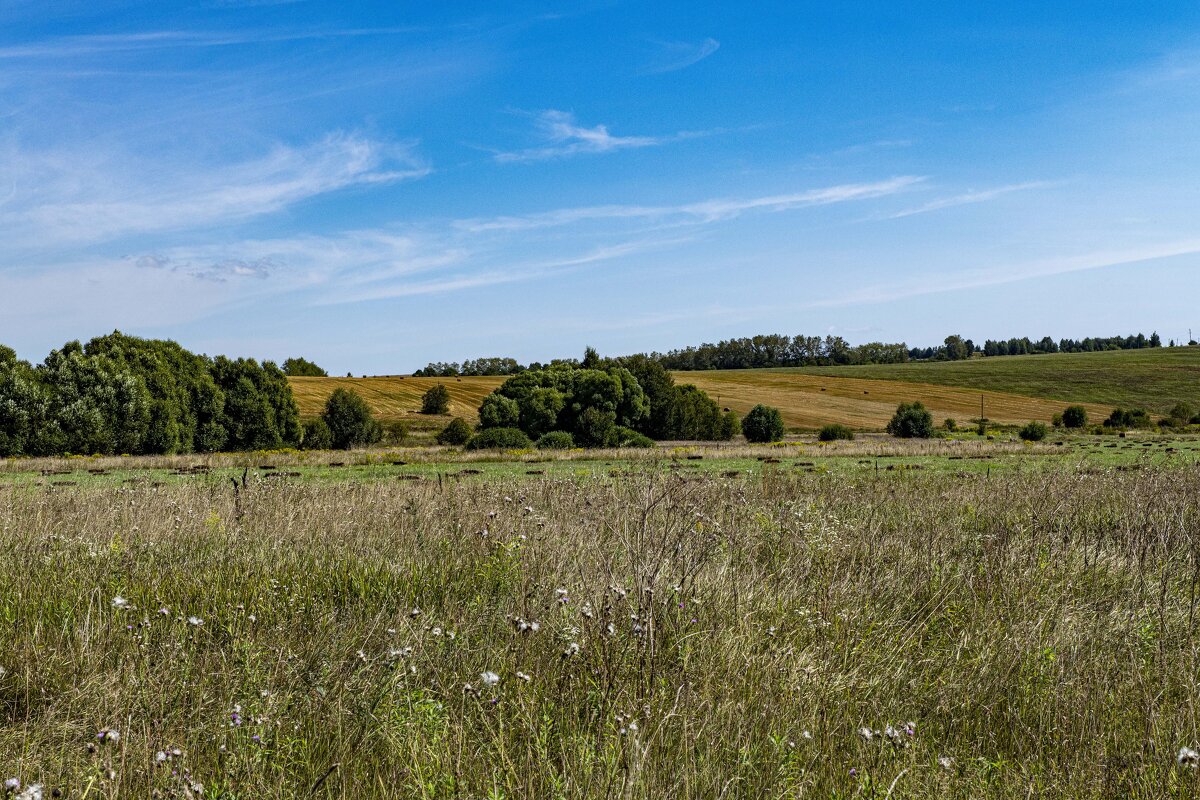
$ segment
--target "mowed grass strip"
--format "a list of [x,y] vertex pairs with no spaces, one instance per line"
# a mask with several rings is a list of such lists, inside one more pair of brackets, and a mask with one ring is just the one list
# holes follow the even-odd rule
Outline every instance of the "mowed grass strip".
[[417,378],[409,376],[380,376],[361,378],[322,378],[294,377],[289,379],[302,417],[309,418],[320,415],[329,396],[338,388],[353,390],[364,398],[378,419],[382,421],[410,420],[420,412],[423,394],[441,382],[450,392],[450,414],[439,419],[448,420],[451,416],[476,421],[478,408],[484,397],[505,381],[503,377]]
[[[930,410],[939,425],[948,416],[963,424],[979,415],[982,394],[984,415],[992,421],[1003,424],[1017,424],[1035,420],[1049,421],[1066,406],[1065,402],[994,391],[981,391],[924,383],[816,375],[795,369],[678,372],[674,374],[677,384],[692,383],[709,393],[722,405],[743,414],[759,403],[779,407],[787,427],[809,429],[832,423],[842,423],[858,429],[883,429],[900,402],[920,401]],[[1111,409],[1105,405],[1085,403],[1089,416],[1098,420],[1107,417]]]
[[1065,401],[1084,402],[1109,406],[1139,406],[1156,413],[1166,413],[1178,401],[1200,406],[1200,347],[1163,348],[1103,352],[978,358],[967,361],[789,369],[777,372],[943,385],[994,391]]

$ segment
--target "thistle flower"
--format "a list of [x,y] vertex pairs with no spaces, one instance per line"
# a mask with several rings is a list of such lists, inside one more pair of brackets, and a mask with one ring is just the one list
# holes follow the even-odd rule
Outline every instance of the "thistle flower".
[[1188,747],[1181,747],[1177,755],[1177,763],[1181,766],[1190,766],[1194,768],[1200,765],[1200,753]]
[[120,739],[120,735],[119,731],[115,729],[106,728],[99,731],[96,738],[102,744],[109,743],[114,744],[118,743]]
[[566,658],[577,655],[580,651],[580,645],[576,642],[571,642],[563,652],[563,657]]
[[936,760],[940,768],[946,771],[952,771],[954,764],[954,760],[948,756],[941,756]]
[[877,735],[870,727],[864,726],[858,729],[858,733],[865,741],[871,741]]
[[485,686],[492,687],[497,685],[500,681],[500,677],[496,672],[486,671],[480,674],[480,682]]
[[188,616],[187,622],[190,626],[197,627],[203,625],[203,620],[196,616]]
[[122,596],[118,595],[113,597],[111,604],[112,608],[122,610],[129,607],[129,601]]
[[5,780],[4,785],[5,790],[9,792],[16,792],[20,787],[20,780],[14,777],[11,777]]
[[41,784],[32,784],[16,796],[15,800],[44,800],[43,788]]

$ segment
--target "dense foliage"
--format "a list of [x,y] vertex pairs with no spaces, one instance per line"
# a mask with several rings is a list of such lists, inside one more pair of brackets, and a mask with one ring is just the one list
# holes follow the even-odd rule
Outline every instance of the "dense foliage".
[[900,438],[928,438],[933,435],[934,427],[932,416],[928,410],[919,402],[901,403],[886,428],[887,433]]
[[742,421],[742,431],[747,441],[759,443],[774,442],[782,439],[785,431],[783,419],[779,409],[760,404],[752,408]]
[[191,353],[173,341],[141,339],[116,332],[82,344],[73,341],[50,353],[42,364],[35,367],[17,359],[11,348],[0,348],[0,456],[75,454],[160,454],[272,448],[299,443],[301,436],[298,413],[286,376],[274,363],[243,359],[211,358]]
[[418,370],[413,373],[413,377],[448,377],[471,376],[505,376],[517,374],[527,369],[514,359],[505,357],[488,357],[465,361],[461,364],[454,362],[431,362],[424,368]]
[[465,444],[470,439],[473,434],[472,428],[465,420],[456,417],[449,422],[436,436],[436,441],[440,444],[458,446]]
[[282,367],[284,374],[290,377],[327,377],[327,372],[316,364],[301,357],[289,358],[284,361]]
[[471,438],[466,445],[467,450],[492,449],[514,449],[521,450],[533,448],[533,442],[524,432],[517,428],[497,427],[482,430]]
[[692,385],[676,386],[667,369],[652,357],[641,355],[615,360],[601,358],[590,348],[582,362],[560,361],[545,369],[530,369],[510,378],[482,402],[479,411],[481,428],[518,428],[534,440],[554,430],[570,434],[575,445],[586,447],[644,446],[646,441],[623,432],[622,428],[647,439],[723,440],[732,438],[740,429],[735,413],[723,411],[707,394]]
[[1086,410],[1083,406],[1075,405],[1067,407],[1062,413],[1062,424],[1067,428],[1077,429],[1084,428],[1087,424],[1088,419]]
[[853,347],[841,337],[795,336],[768,334],[724,340],[714,344],[708,343],[646,356],[673,370],[701,370],[868,364],[901,363],[908,360],[908,349],[904,343],[890,344],[875,342]]
[[1128,336],[1090,337],[1079,340],[1064,338],[1056,341],[1048,335],[1036,341],[1026,337],[1014,337],[1007,340],[986,340],[982,348],[970,340],[957,335],[948,336],[940,347],[913,348],[907,352],[911,360],[960,360],[976,357],[1064,353],[1092,352],[1149,348],[1156,348],[1162,345],[1160,338],[1156,332],[1147,337],[1140,333]]
[[450,393],[444,384],[439,383],[426,391],[423,396],[421,413],[429,415],[443,415],[449,413],[450,401]]
[[842,440],[851,441],[855,439],[855,435],[852,429],[845,425],[836,423],[823,426],[819,431],[817,437],[819,441],[833,441]]
[[1042,441],[1047,435],[1048,431],[1047,427],[1044,423],[1037,421],[1032,421],[1021,428],[1018,434],[1022,440],[1032,442]]
[[1117,407],[1103,423],[1105,427],[1121,429],[1132,428],[1143,428],[1151,426],[1152,421],[1148,412],[1141,408],[1127,409]]
[[535,444],[538,449],[563,450],[571,449],[575,447],[575,443],[571,434],[564,431],[551,431],[544,434],[538,438]]
[[382,438],[383,432],[381,426],[374,418],[366,401],[354,391],[337,387],[328,399],[322,417],[329,429],[332,447],[339,449],[348,449],[352,447],[374,444]]

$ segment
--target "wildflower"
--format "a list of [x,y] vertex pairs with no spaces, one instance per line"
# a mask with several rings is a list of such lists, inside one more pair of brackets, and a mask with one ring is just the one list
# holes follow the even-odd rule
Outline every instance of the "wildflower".
[[575,642],[571,642],[563,652],[563,657],[566,658],[576,655],[580,652],[580,648],[579,644]]
[[557,601],[564,604],[570,602],[569,594],[567,589],[561,587],[556,589]]
[[414,607],[410,612],[409,616],[414,619],[418,617],[422,613],[420,607]]
[[16,796],[15,800],[43,800],[43,788],[41,784],[32,784]]
[[14,777],[12,777],[5,780],[4,785],[5,790],[9,792],[14,792],[20,788],[20,780]]
[[106,728],[99,731],[96,738],[101,744],[108,743],[115,744],[119,742],[120,738],[120,733],[115,729]]
[[871,728],[864,726],[857,730],[859,734],[865,741],[871,741],[875,737],[875,733]]
[[954,764],[954,760],[948,756],[940,756],[937,760],[939,767],[946,771],[952,771]]
[[165,607],[161,607],[157,613],[161,616],[170,616],[170,610]]
[[431,629],[431,634],[435,637],[440,637],[443,632],[442,628],[440,626],[436,626]]
[[585,603],[581,608],[580,612],[582,616],[588,619],[593,619],[594,613],[592,607],[589,603]]
[[236,727],[241,726],[242,722],[241,711],[241,705],[235,705],[233,710],[230,715],[230,727]]
[[480,674],[480,679],[483,685],[490,687],[495,686],[500,682],[500,677],[496,672],[486,671]]
[[169,758],[169,754],[161,750],[156,753],[155,758],[156,763],[165,763]]
[[527,683],[531,681],[531,677],[529,674],[518,671],[516,673],[516,677],[521,680]]
[[804,730],[801,735],[803,739],[808,740],[813,740],[813,734],[808,730]]
[[1200,753],[1188,747],[1181,747],[1177,755],[1177,763],[1181,766],[1190,766],[1194,768],[1200,765]]
[[119,595],[112,597],[111,605],[114,609],[123,610],[129,608],[129,601],[125,598]]
[[192,626],[197,627],[203,625],[203,621],[201,618],[194,616],[188,616],[187,623]]

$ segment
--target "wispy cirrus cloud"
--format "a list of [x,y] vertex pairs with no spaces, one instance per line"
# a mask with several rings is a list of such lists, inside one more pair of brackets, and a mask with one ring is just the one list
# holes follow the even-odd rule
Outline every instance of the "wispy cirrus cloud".
[[355,186],[389,183],[423,177],[432,170],[416,156],[414,145],[374,141],[361,136],[338,133],[304,146],[278,145],[261,157],[207,169],[203,164],[145,164],[135,157],[112,154],[103,157],[72,152],[31,152],[13,147],[0,151],[0,173],[11,182],[8,197],[0,206],[0,230],[11,245],[80,244],[108,241],[135,234],[199,228],[214,224],[235,222],[278,211],[304,200]]
[[1050,181],[1032,181],[1021,183],[1005,185],[983,190],[973,190],[928,202],[922,205],[907,209],[888,215],[888,219],[896,219],[921,214],[952,207],[984,202],[991,200],[997,197],[1011,193],[1055,186],[1060,184]]
[[687,68],[712,55],[720,48],[720,41],[710,37],[698,43],[690,42],[654,42],[660,49],[660,53],[655,59],[640,70],[641,74],[659,74],[677,71]]
[[702,223],[732,218],[748,212],[780,212],[798,208],[877,198],[905,191],[927,179],[921,176],[899,176],[878,182],[845,184],[787,193],[740,199],[715,199],[670,206],[608,205],[563,209],[522,216],[504,216],[487,219],[470,219],[457,222],[456,227],[473,232],[508,232],[561,226],[590,221],[630,219],[664,220],[677,219],[685,222]]
[[704,135],[697,132],[684,132],[666,136],[621,136],[611,133],[606,125],[601,124],[588,128],[577,123],[573,113],[557,110],[545,110],[535,116],[535,127],[540,136],[548,144],[520,150],[494,153],[494,160],[503,163],[523,162],[562,158],[580,154],[600,154],[626,149],[653,147],[674,141]]
[[162,30],[115,34],[93,34],[57,37],[20,45],[0,46],[0,60],[10,60],[53,58],[58,59],[154,50],[221,47],[397,35],[424,32],[425,28],[398,26],[394,27],[322,29],[286,31],[254,29],[218,31],[190,30]]

